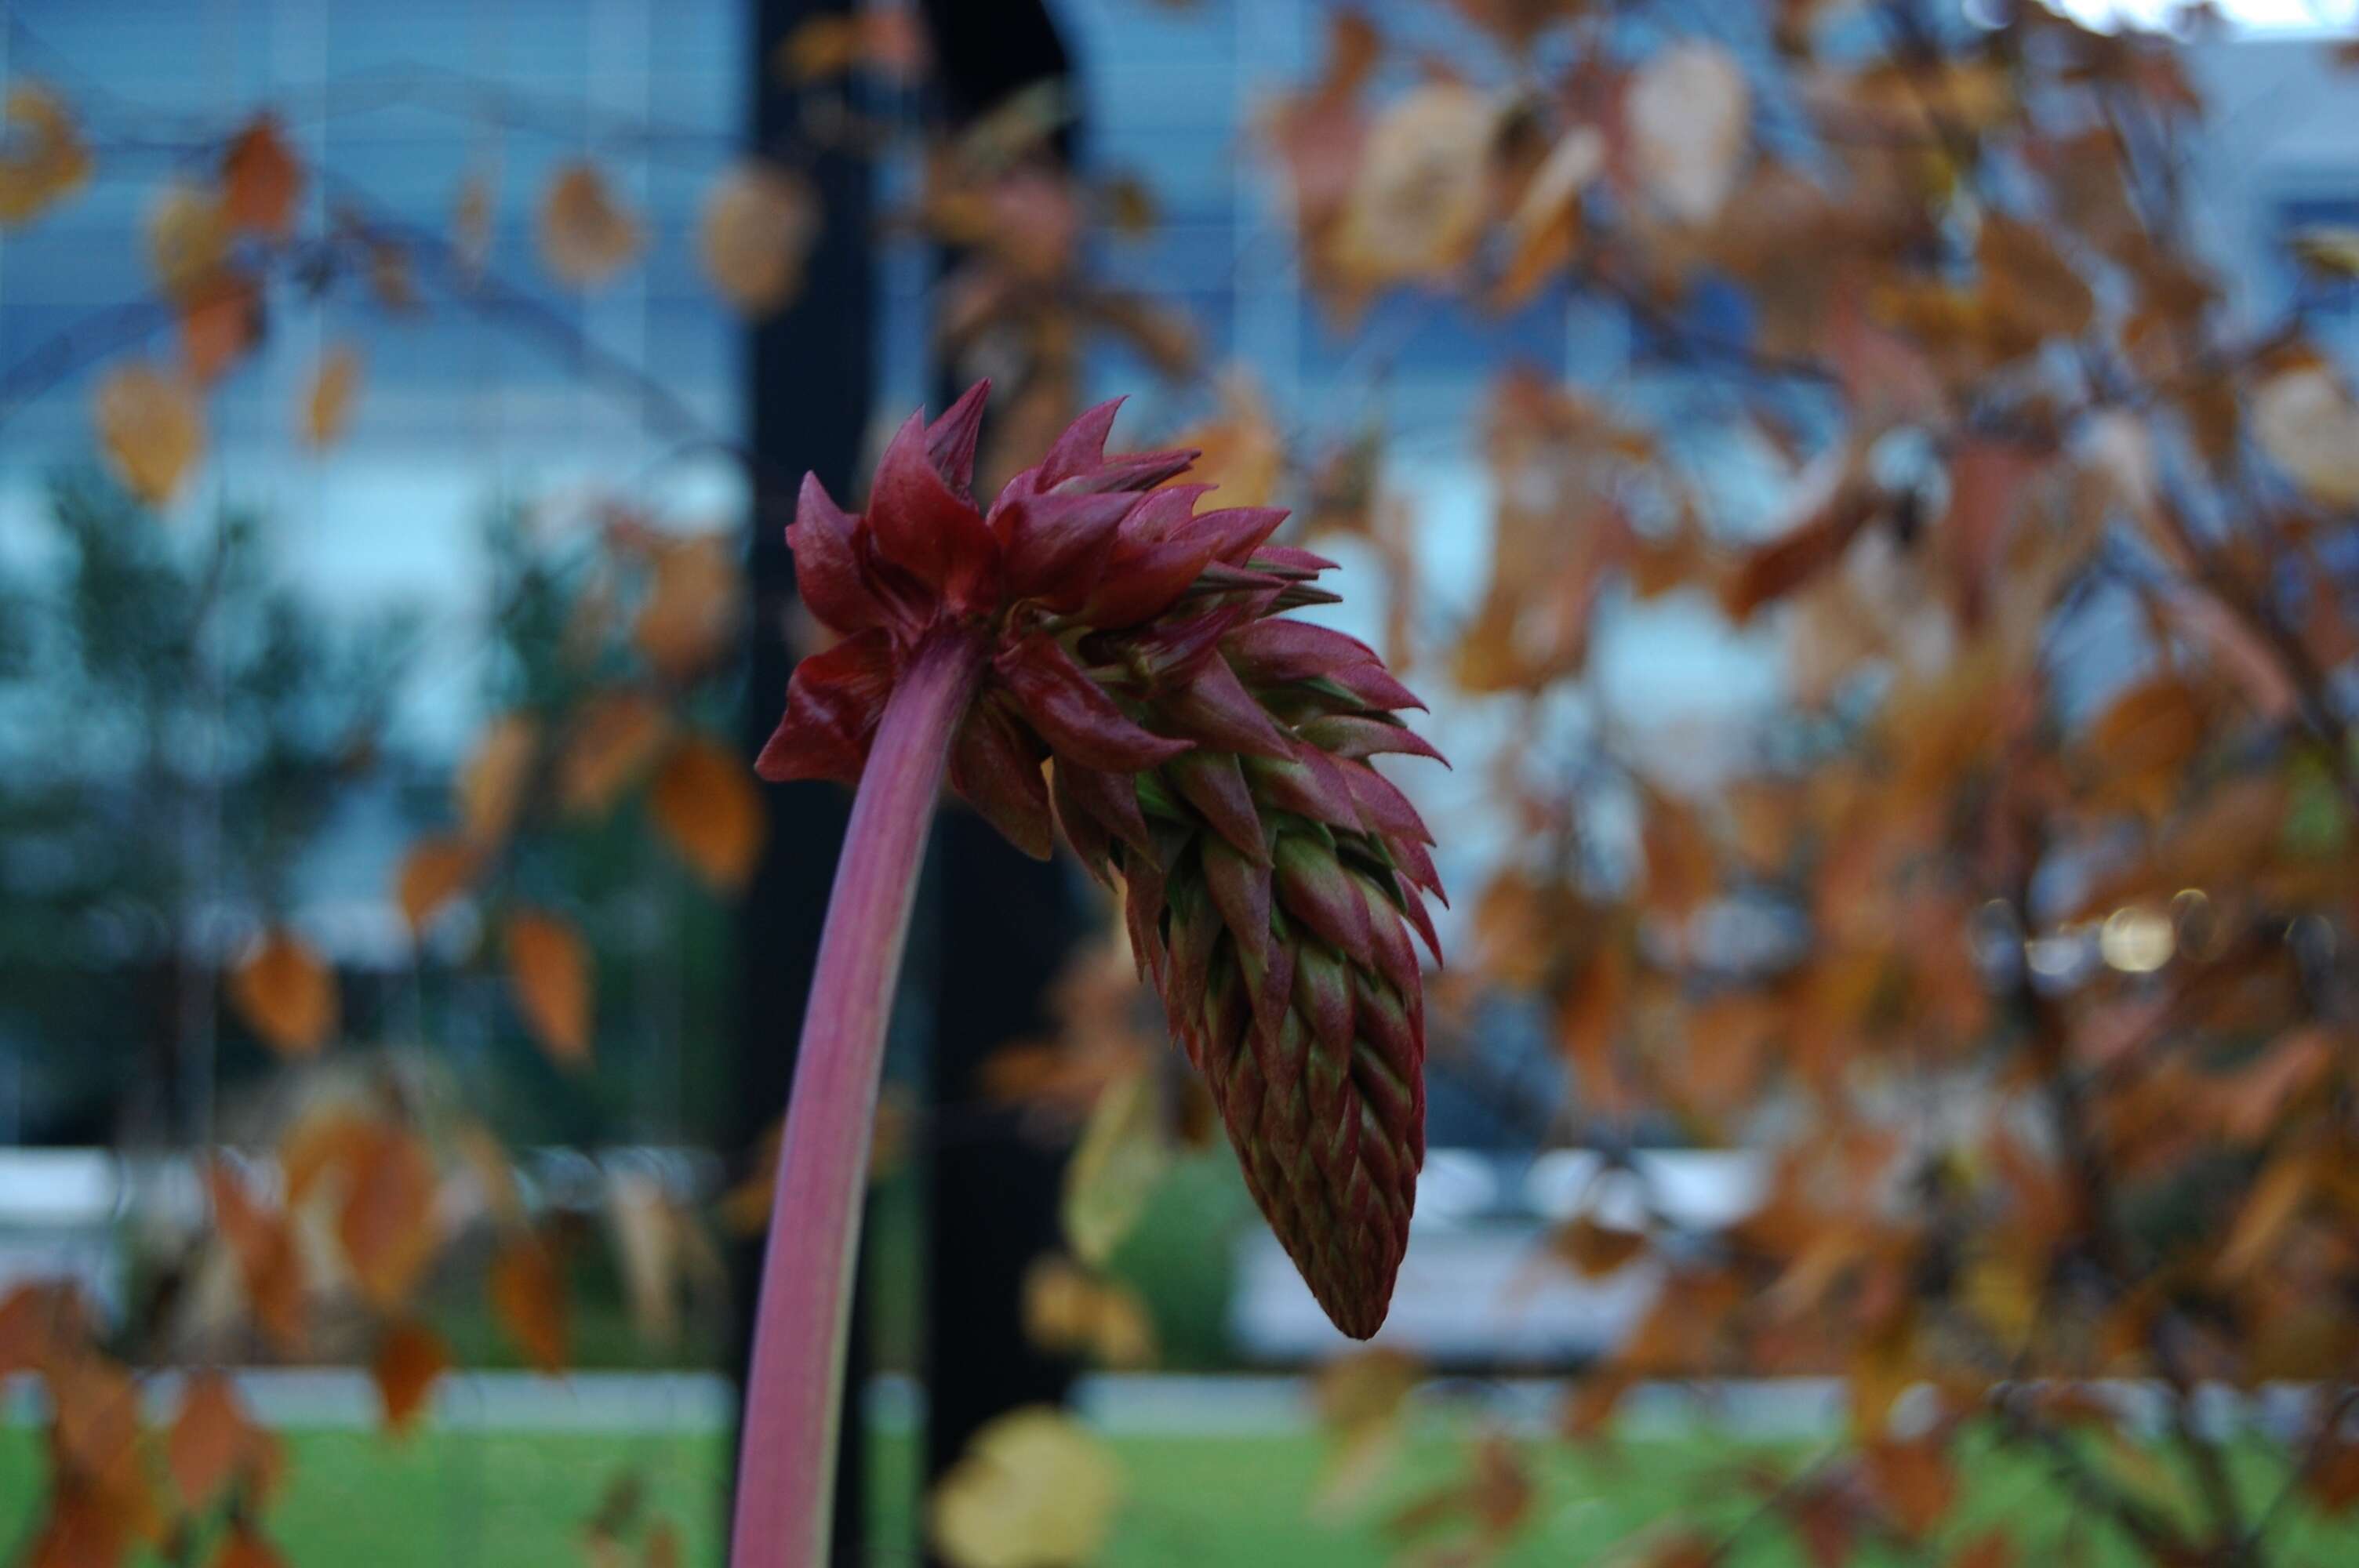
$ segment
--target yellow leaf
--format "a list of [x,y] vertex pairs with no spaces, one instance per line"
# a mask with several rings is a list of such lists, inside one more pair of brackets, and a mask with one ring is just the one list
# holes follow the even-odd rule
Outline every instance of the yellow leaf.
[[1102,1090],[1064,1176],[1061,1209],[1064,1232],[1074,1254],[1092,1266],[1103,1266],[1139,1218],[1171,1160],[1150,1065],[1142,1063]]
[[929,1501],[929,1534],[936,1550],[957,1568],[1048,1568],[1094,1562],[1106,1544],[1124,1487],[1120,1465],[1103,1441],[1063,1411],[1038,1405],[1002,1415],[975,1433],[965,1453],[937,1486]]
[[232,233],[219,193],[209,189],[177,181],[163,189],[150,211],[147,232],[147,256],[161,296],[183,302],[212,280],[226,260]]
[[264,1042],[283,1055],[310,1055],[317,1053],[337,1026],[340,995],[334,973],[314,950],[289,931],[277,927],[245,956],[230,979],[230,996],[242,1018]]
[[414,844],[404,857],[397,877],[397,897],[414,936],[421,932],[436,913],[470,883],[478,863],[478,852],[464,841],[451,838],[429,838]]
[[12,134],[0,141],[0,225],[16,225],[29,221],[87,182],[92,162],[64,103],[44,87],[24,82],[8,92],[4,118]]
[[741,312],[756,317],[769,314],[791,300],[800,288],[804,264],[821,226],[821,205],[809,181],[795,171],[752,160],[724,172],[706,200],[699,232],[699,254],[705,274],[718,292]]
[[560,1272],[549,1248],[537,1237],[522,1236],[506,1241],[494,1260],[487,1281],[490,1301],[497,1321],[536,1369],[551,1374],[562,1371],[570,1357],[569,1311]]
[[1734,188],[1750,142],[1751,93],[1742,68],[1725,49],[1709,41],[1692,40],[1669,47],[1649,58],[1636,74],[1624,107],[1634,169],[1647,195],[1669,216],[1686,224],[1702,224],[1715,216]]
[[511,712],[490,722],[454,784],[455,802],[465,839],[481,849],[495,847],[506,838],[520,807],[539,751],[539,728],[528,716]]
[[322,354],[305,391],[299,411],[299,427],[305,444],[318,450],[334,444],[344,432],[360,380],[361,365],[357,352],[347,345],[336,345]]
[[655,779],[647,801],[655,821],[675,849],[701,877],[724,892],[741,888],[755,868],[766,838],[767,821],[748,765],[730,750],[707,740],[690,739],[675,749]]
[[586,289],[601,286],[637,257],[645,240],[637,219],[616,200],[602,174],[591,164],[578,162],[567,165],[554,177],[544,196],[539,215],[539,240],[544,261],[554,274],[570,285]]
[[390,1326],[380,1341],[371,1367],[371,1375],[380,1398],[386,1432],[397,1436],[407,1433],[422,1412],[434,1385],[451,1366],[449,1351],[440,1336],[422,1324],[408,1320]]
[[265,114],[256,116],[233,141],[225,153],[223,168],[223,208],[228,222],[239,229],[276,239],[288,235],[304,180],[303,168],[282,137],[275,116]]
[[534,910],[519,910],[510,914],[505,927],[508,978],[520,1011],[542,1047],[563,1065],[586,1064],[592,1049],[592,985],[591,958],[585,944],[572,926],[559,916]]
[[118,367],[100,384],[95,396],[95,423],[104,453],[116,475],[136,496],[151,506],[166,506],[176,497],[201,453],[206,439],[203,410],[196,391],[182,374],[141,362]]
[[2262,449],[2316,500],[2336,506],[2359,505],[2359,406],[2327,369],[2313,363],[2285,371],[2265,382],[2253,397],[2251,429]]

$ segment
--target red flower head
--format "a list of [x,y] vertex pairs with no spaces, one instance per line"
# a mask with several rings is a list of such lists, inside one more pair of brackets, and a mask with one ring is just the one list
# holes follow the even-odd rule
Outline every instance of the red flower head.
[[1357,639],[1280,613],[1335,598],[1312,580],[1333,563],[1268,541],[1286,514],[1273,508],[1195,509],[1210,486],[1175,484],[1196,453],[1104,454],[1118,402],[1091,409],[984,510],[970,487],[987,384],[978,384],[931,426],[914,415],[886,449],[864,515],[848,515],[807,478],[788,536],[805,603],[845,640],[798,665],[782,721],[756,763],[766,779],[830,778],[855,784],[897,676],[929,635],[948,625],[988,637],[989,666],[959,729],[949,765],[951,786],[1027,853],[1049,856],[1058,829],[1095,876],[1123,881],[1131,940],[1193,1063],[1206,1075],[1255,1196],[1321,1304],[1344,1331],[1364,1338],[1382,1323],[1407,1236],[1423,1150],[1422,1006],[1413,929],[1440,957],[1422,894],[1441,895],[1419,814],[1368,762],[1377,752],[1438,755],[1394,716],[1420,704]]

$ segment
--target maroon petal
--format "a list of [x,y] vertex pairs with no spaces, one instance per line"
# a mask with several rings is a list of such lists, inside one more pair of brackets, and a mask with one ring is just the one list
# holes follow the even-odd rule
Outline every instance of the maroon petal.
[[991,521],[1003,546],[1002,587],[1008,599],[1037,598],[1062,613],[1081,607],[1103,575],[1123,517],[1136,505],[1136,497],[1127,494],[1055,493],[1017,498]]
[[1047,752],[1038,741],[995,697],[973,703],[955,740],[949,764],[950,785],[1021,850],[1038,860],[1048,860],[1053,851],[1054,833],[1048,786],[1040,767]]
[[1165,486],[1145,494],[1123,524],[1117,559],[1139,547],[1163,541],[1180,530],[1190,519],[1196,501],[1216,487],[1201,483]]
[[1193,678],[1197,671],[1209,662],[1235,628],[1256,620],[1267,605],[1266,595],[1222,602],[1185,618],[1162,620],[1127,641],[1130,662],[1146,678],[1159,687]]
[[1166,611],[1187,592],[1212,559],[1214,542],[1176,538],[1149,545],[1135,555],[1112,561],[1098,587],[1079,614],[1089,625],[1107,629],[1121,629],[1139,624]]
[[1059,755],[1072,757],[1085,765],[1117,772],[1135,772],[1175,757],[1190,749],[1190,742],[1157,736],[1129,719],[1051,636],[1038,632],[997,652],[994,666],[1039,734]]
[[1215,658],[1201,659],[1185,687],[1167,696],[1158,707],[1169,725],[1192,739],[1229,751],[1266,758],[1290,759],[1293,744],[1223,661]]
[[756,773],[771,782],[822,778],[856,785],[895,675],[894,643],[882,628],[869,631],[799,661],[791,676],[783,719],[756,760]]
[[1286,760],[1248,758],[1244,765],[1264,798],[1310,819],[1353,831],[1362,826],[1357,805],[1343,776],[1334,762],[1311,746],[1299,743]]
[[897,431],[879,461],[865,520],[881,556],[929,587],[955,600],[973,599],[992,571],[997,552],[996,544],[975,507],[954,493],[928,455],[922,414],[915,414]]
[[1116,398],[1085,410],[1055,439],[1038,468],[1036,484],[1045,491],[1103,465],[1104,446],[1124,399]]
[[1137,784],[1129,775],[1092,769],[1060,757],[1053,766],[1061,790],[1069,790],[1074,804],[1106,830],[1149,860],[1156,854],[1156,847],[1139,803]]
[[1371,830],[1394,838],[1408,839],[1429,845],[1434,841],[1418,812],[1399,790],[1365,762],[1345,762],[1336,764],[1342,770],[1364,822]]
[[975,383],[926,430],[928,459],[953,490],[962,494],[971,492],[973,469],[981,425],[991,384],[987,377]]
[[1127,454],[1114,458],[1085,472],[1066,479],[1054,487],[1060,491],[1120,492],[1148,492],[1188,470],[1201,454],[1200,449],[1189,449]]
[[1234,756],[1221,752],[1197,751],[1171,760],[1164,768],[1165,776],[1236,851],[1256,863],[1267,863],[1268,852],[1251,792]]
[[1424,708],[1417,694],[1393,678],[1393,673],[1381,665],[1371,663],[1336,671],[1327,678],[1372,708],[1389,710],[1397,708]]
[[1225,646],[1224,653],[1246,680],[1260,685],[1327,677],[1355,665],[1378,662],[1375,652],[1359,640],[1328,627],[1283,618],[1264,620],[1240,631]]
[[1303,722],[1298,729],[1304,740],[1328,752],[1340,757],[1361,759],[1382,753],[1397,753],[1425,757],[1450,765],[1440,752],[1423,738],[1405,725],[1390,719],[1365,715],[1327,715]]
[[1112,887],[1112,838],[1106,827],[1080,800],[1073,788],[1072,774],[1086,771],[1059,760],[1050,769],[1050,795],[1056,822],[1077,858],[1100,883]]
[[1277,893],[1285,909],[1318,935],[1362,964],[1374,967],[1374,953],[1369,914],[1355,880],[1328,850],[1309,834],[1282,835],[1276,856],[1275,882]]
[[1306,549],[1291,546],[1272,546],[1265,544],[1255,552],[1246,564],[1265,570],[1281,570],[1315,575],[1337,568],[1338,563]]
[[1195,514],[1185,531],[1185,536],[1215,541],[1215,558],[1240,567],[1289,515],[1285,508],[1250,507],[1221,510]]
[[854,518],[837,506],[815,475],[806,473],[799,494],[795,522],[785,532],[795,563],[795,589],[820,622],[843,634],[856,633],[885,623],[891,617],[887,607],[873,591],[861,568]]

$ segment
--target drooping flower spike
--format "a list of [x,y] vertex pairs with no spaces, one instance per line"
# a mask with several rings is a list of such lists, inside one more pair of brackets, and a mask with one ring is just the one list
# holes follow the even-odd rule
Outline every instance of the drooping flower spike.
[[1197,453],[1104,454],[1118,402],[1088,411],[985,509],[972,495],[972,472],[988,384],[978,384],[931,426],[914,415],[886,448],[864,514],[850,515],[808,479],[788,536],[805,604],[843,640],[797,666],[783,719],[756,765],[766,778],[857,781],[901,673],[946,629],[984,642],[986,665],[959,722],[948,765],[951,785],[1026,852],[1046,858],[1059,832],[1095,876],[1125,886],[1128,928],[1142,968],[1158,986],[1174,1033],[1209,1084],[1256,1202],[1331,1319],[1363,1338],[1382,1325],[1407,1239],[1424,1145],[1423,1009],[1412,930],[1440,957],[1423,896],[1440,896],[1426,827],[1407,798],[1369,763],[1380,752],[1439,756],[1395,715],[1420,704],[1360,641],[1282,613],[1336,598],[1313,581],[1333,563],[1268,541],[1286,513],[1263,507],[1197,510],[1211,486],[1178,482]]

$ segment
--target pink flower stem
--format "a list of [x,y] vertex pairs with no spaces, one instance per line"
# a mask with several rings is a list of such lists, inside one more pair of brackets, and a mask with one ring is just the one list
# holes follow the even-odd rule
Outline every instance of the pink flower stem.
[[979,679],[985,644],[972,630],[946,625],[929,633],[908,661],[887,701],[855,798],[828,910],[789,1100],[759,1295],[734,1505],[731,1568],[820,1568],[828,1556],[848,1313],[885,1041],[924,849],[951,742]]

